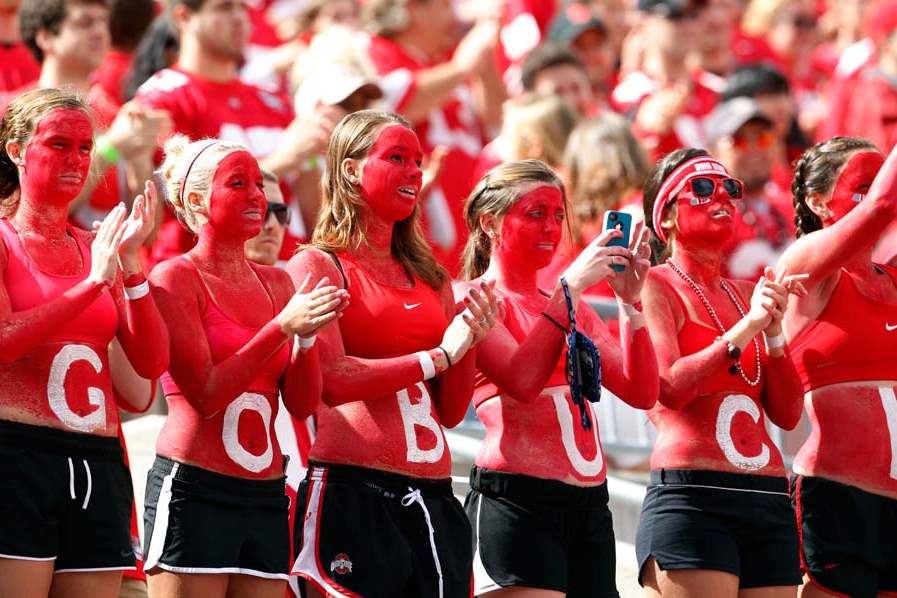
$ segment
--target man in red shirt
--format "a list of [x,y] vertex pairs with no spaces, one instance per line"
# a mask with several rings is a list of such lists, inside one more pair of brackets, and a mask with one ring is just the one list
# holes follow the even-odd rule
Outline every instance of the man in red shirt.
[[[213,138],[242,143],[258,158],[262,167],[291,184],[310,157],[320,153],[329,139],[329,134],[341,113],[331,109],[320,111],[314,122],[296,120],[287,97],[243,83],[238,76],[238,66],[249,37],[249,19],[245,3],[240,0],[176,0],[170,14],[180,34],[180,54],[176,66],[158,72],[140,87],[136,99],[142,104],[167,111],[173,122],[173,130],[194,139]],[[150,260],[155,263],[182,253],[194,245],[196,239],[169,214],[161,226]],[[287,257],[294,252],[299,239],[288,231],[281,253]],[[302,220],[296,202],[290,202],[292,221],[298,225]],[[311,168],[301,175],[318,177],[316,168]]]
[[885,155],[897,144],[897,36],[894,29],[879,44],[878,59],[858,77],[851,91],[852,99],[849,104],[845,121],[847,134],[864,137],[872,140]]
[[454,275],[458,273],[459,256],[468,235],[462,214],[463,203],[471,189],[470,181],[488,127],[498,127],[501,120],[501,106],[505,93],[493,58],[498,37],[498,24],[493,20],[483,20],[472,27],[453,51],[458,26],[450,0],[371,0],[364,6],[364,18],[373,34],[369,47],[369,55],[382,77],[379,82],[387,109],[402,114],[413,123],[425,155],[429,155],[438,145],[448,150],[442,161],[442,172],[422,202],[425,228],[437,259]]

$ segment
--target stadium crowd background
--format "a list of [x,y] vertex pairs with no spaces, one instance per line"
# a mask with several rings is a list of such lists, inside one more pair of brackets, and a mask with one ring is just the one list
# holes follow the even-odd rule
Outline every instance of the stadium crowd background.
[[[897,2],[889,0],[705,0],[563,2],[557,0],[171,0],[168,5],[152,0],[0,0],[0,107],[24,91],[38,87],[66,87],[84,91],[94,109],[99,132],[95,176],[71,211],[71,220],[87,229],[121,201],[130,204],[159,163],[161,143],[173,133],[238,141],[250,148],[268,173],[268,201],[286,203],[287,211],[271,210],[263,232],[246,247],[252,258],[265,264],[287,259],[314,227],[320,200],[320,174],[330,132],[347,113],[374,106],[402,114],[414,124],[425,153],[424,225],[435,255],[455,275],[467,232],[461,205],[484,171],[504,161],[538,157],[556,169],[565,180],[575,222],[569,246],[543,274],[553,279],[599,231],[604,211],[619,208],[641,217],[641,190],[652,164],[679,147],[708,147],[745,186],[728,255],[728,276],[751,279],[776,260],[795,237],[791,184],[793,163],[812,143],[837,135],[865,136],[887,154],[897,139]],[[191,247],[192,237],[168,211],[142,253],[146,269]],[[612,297],[606,283],[592,289],[594,295]],[[307,448],[308,438],[297,431],[297,448]]]
[[[319,178],[325,145],[333,126],[349,111],[376,106],[402,114],[414,123],[427,156],[424,216],[427,235],[439,259],[455,275],[465,234],[461,204],[482,172],[505,159],[541,158],[565,176],[576,216],[576,246],[593,238],[605,209],[640,209],[639,191],[651,164],[667,152],[682,146],[707,147],[747,186],[740,203],[728,274],[746,279],[773,262],[794,236],[790,188],[792,163],[811,143],[840,133],[868,137],[885,153],[894,145],[897,126],[897,48],[891,35],[897,23],[897,3],[887,1],[755,0],[565,2],[552,0],[465,1],[461,0],[213,0],[172,3],[200,9],[204,19],[190,24],[181,13],[154,1],[4,0],[0,20],[0,106],[28,88],[65,86],[87,93],[102,131],[96,178],[73,209],[72,220],[87,228],[120,201],[130,202],[159,159],[159,142],[173,132],[243,141],[279,179],[292,215],[280,255],[287,258],[313,227],[320,199]],[[148,265],[184,251],[193,241],[168,214],[145,253]],[[178,31],[187,26],[196,28],[179,60]],[[256,88],[263,90],[253,102],[239,96]]]

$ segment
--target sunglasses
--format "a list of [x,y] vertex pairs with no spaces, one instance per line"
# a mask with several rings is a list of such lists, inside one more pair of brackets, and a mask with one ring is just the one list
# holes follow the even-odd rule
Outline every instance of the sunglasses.
[[278,223],[282,226],[286,226],[289,224],[291,215],[288,206],[283,203],[267,202],[267,206],[265,216],[265,222],[271,214],[273,214]]
[[690,189],[694,197],[689,198],[689,204],[695,206],[708,204],[717,191],[717,186],[719,183],[728,195],[730,199],[740,199],[743,195],[743,182],[733,178],[717,179],[705,177],[696,177],[689,181]]
[[734,135],[732,138],[732,146],[742,151],[750,149],[752,144],[761,149],[768,149],[773,146],[775,140],[775,136],[773,132],[769,130],[763,130],[751,136],[743,135]]

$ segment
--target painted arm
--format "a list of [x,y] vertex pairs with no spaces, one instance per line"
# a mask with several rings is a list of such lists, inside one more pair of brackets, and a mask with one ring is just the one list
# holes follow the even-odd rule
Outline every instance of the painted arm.
[[134,300],[126,299],[122,283],[118,282],[111,291],[116,304],[119,321],[117,336],[127,357],[137,374],[146,379],[157,379],[169,366],[169,338],[168,331],[151,293]]
[[[685,317],[674,289],[658,274],[655,268],[649,274],[642,294],[646,320],[653,340],[657,359],[660,383],[659,402],[667,408],[678,410],[685,407],[698,396],[697,390],[702,382],[721,370],[729,367],[731,360],[728,356],[726,343],[716,342],[691,355],[682,356],[679,349],[678,333],[684,325]],[[745,317],[740,320],[722,337],[743,349],[760,330],[754,331]]]
[[809,275],[808,288],[815,287],[834,274],[856,254],[864,251],[873,245],[897,215],[897,148],[894,148],[885,161],[863,201],[841,219],[829,226],[798,239],[782,256],[779,264],[789,273],[805,273]]
[[228,358],[216,364],[212,360],[207,337],[201,323],[201,301],[205,301],[198,274],[183,259],[174,259],[157,266],[151,274],[150,279],[153,296],[164,319],[178,324],[170,330],[171,361],[169,371],[176,384],[192,407],[207,418],[219,412],[244,391],[255,378],[259,369],[288,341],[290,335],[282,329],[276,318],[264,325],[247,343]]
[[100,226],[91,247],[90,273],[86,279],[48,302],[23,311],[14,312],[2,276],[7,267],[8,255],[5,245],[0,241],[0,362],[10,364],[34,349],[90,305],[114,281],[117,269],[117,258],[116,251],[123,232],[121,227],[125,214],[123,207],[117,207],[110,212]]
[[[565,344],[565,332],[543,315],[538,320],[535,326],[522,341],[518,342],[503,323],[499,322],[477,347],[476,365],[479,370],[505,394],[523,403],[530,403],[540,395],[558,362]],[[563,327],[570,327],[563,293],[558,286],[549,300],[545,312]]]
[[[424,373],[417,355],[411,354],[387,358],[369,359],[346,355],[339,323],[335,322],[319,331],[316,342],[320,355],[323,383],[322,401],[331,407],[355,401],[361,401],[393,396],[397,392],[424,380]],[[435,404],[442,423],[449,426],[457,424],[463,416],[463,410],[458,407],[457,394],[466,392],[458,389],[471,385],[464,401],[469,401],[472,390],[472,372],[466,373],[474,364],[467,365],[462,358],[433,384]],[[294,283],[303,280],[310,274],[313,280],[325,277],[332,281],[339,281],[339,286],[343,286],[343,278],[330,256],[318,249],[306,249],[292,258],[286,268]],[[439,349],[434,348],[427,351],[436,365],[437,373],[442,373],[446,366],[445,357]]]
[[156,380],[150,380],[142,377],[137,373],[125,354],[118,340],[114,337],[109,346],[109,360],[110,372],[117,402],[120,408],[133,413],[143,413],[149,409],[155,397],[156,389]]

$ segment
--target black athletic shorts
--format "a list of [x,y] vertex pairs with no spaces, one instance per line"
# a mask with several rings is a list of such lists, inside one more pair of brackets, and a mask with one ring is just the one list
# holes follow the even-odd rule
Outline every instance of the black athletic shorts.
[[578,487],[555,481],[473,467],[465,508],[474,531],[474,588],[477,595],[505,587],[526,587],[559,591],[570,597],[593,598],[614,598],[618,596],[615,580],[616,560],[615,542],[608,502],[607,484],[590,487]]
[[136,564],[130,531],[133,490],[130,474],[124,463],[122,448],[118,437],[104,437],[0,420],[0,558],[54,561],[55,572],[134,570]]
[[799,585],[802,579],[799,566],[797,533],[794,523],[794,512],[788,497],[787,478],[695,470],[656,470],[651,472],[651,481],[642,508],[636,539],[636,549],[641,581],[646,562],[653,556],[661,570],[682,569],[702,569],[728,572],[738,576],[740,588]]
[[297,558],[292,571],[329,597],[406,598],[469,598],[471,585],[471,546],[470,525],[459,502],[453,497],[450,479],[421,479],[367,468],[342,465],[311,464],[298,492],[294,539]]
[[801,567],[816,585],[835,595],[861,598],[873,598],[880,593],[897,594],[897,500],[866,492],[855,487],[817,477],[796,476],[792,477],[792,497],[797,518],[801,550]]
[[144,517],[145,537],[145,570],[149,572],[156,567],[173,573],[224,574],[240,574],[269,579],[287,580],[290,557],[288,507],[284,478],[254,480],[230,476],[182,463],[157,455],[147,479]]

